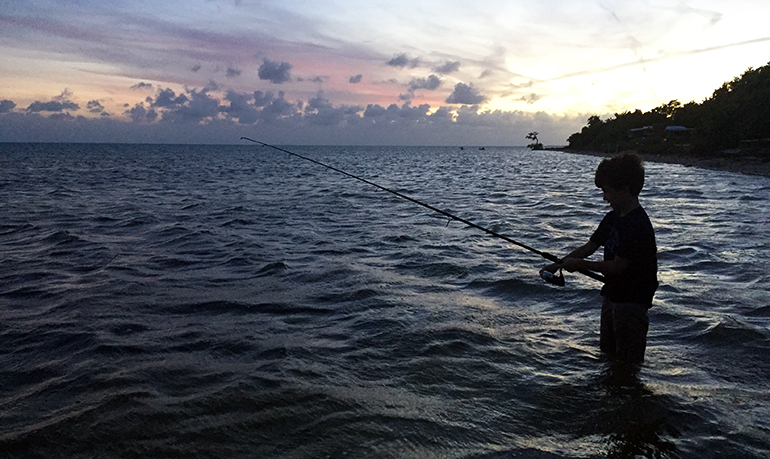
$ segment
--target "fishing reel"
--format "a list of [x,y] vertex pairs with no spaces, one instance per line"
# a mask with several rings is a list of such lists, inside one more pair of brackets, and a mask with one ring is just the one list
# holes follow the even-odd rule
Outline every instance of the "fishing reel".
[[558,271],[558,275],[544,269],[540,269],[540,275],[543,280],[550,284],[558,286],[565,286],[565,281],[564,277],[561,267]]

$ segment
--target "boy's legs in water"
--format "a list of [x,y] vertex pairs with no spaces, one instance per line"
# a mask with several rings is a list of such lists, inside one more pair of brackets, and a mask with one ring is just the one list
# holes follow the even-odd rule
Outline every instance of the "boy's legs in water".
[[648,331],[649,321],[647,314],[647,307],[643,305],[634,303],[614,303],[605,298],[602,307],[600,331],[600,349],[610,357],[610,359],[619,363],[638,364],[643,363],[646,344],[646,336]]

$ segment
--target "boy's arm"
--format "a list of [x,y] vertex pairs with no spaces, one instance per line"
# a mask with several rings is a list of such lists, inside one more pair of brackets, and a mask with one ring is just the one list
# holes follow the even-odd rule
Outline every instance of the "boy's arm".
[[587,257],[593,254],[600,246],[596,242],[590,241],[585,244],[577,248],[568,254],[564,259],[569,258],[575,258],[582,259]]
[[566,256],[557,262],[550,264],[543,269],[552,273],[559,269],[564,267],[563,264],[567,259],[582,259],[589,256],[595,252],[600,247],[597,243],[590,241],[585,244],[573,250]]
[[558,263],[558,267],[565,269],[570,272],[573,272],[579,270],[587,270],[601,273],[607,276],[616,276],[622,274],[628,267],[631,262],[627,259],[617,256],[613,260],[597,261],[591,261],[578,258],[565,258]]

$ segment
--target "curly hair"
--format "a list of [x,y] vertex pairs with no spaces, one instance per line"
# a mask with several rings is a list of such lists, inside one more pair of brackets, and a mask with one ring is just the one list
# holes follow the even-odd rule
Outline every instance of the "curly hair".
[[628,187],[629,190],[633,195],[638,196],[642,189],[644,184],[644,169],[641,159],[637,153],[633,151],[625,151],[614,157],[603,159],[597,168],[595,176],[595,184],[598,188],[609,187],[618,190]]

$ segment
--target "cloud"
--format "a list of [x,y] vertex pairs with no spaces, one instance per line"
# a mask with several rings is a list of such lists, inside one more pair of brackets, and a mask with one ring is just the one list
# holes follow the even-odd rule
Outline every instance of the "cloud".
[[95,100],[92,100],[87,103],[86,107],[89,112],[94,113],[100,113],[104,112],[105,109],[99,101]]
[[229,106],[219,108],[222,112],[226,113],[232,117],[238,119],[239,124],[254,124],[259,118],[259,111],[254,103],[256,97],[252,94],[244,94],[231,90],[226,93],[225,100],[229,101]]
[[131,86],[130,89],[135,90],[151,90],[153,89],[153,85],[149,83],[141,82]]
[[703,17],[709,20],[709,24],[713,26],[720,22],[723,17],[722,13],[716,11],[704,9],[697,9],[689,6],[685,4],[681,4],[676,7],[677,12],[688,13],[694,13]]
[[431,74],[426,78],[416,78],[410,81],[408,88],[411,91],[420,90],[418,89],[435,90],[442,85],[442,80],[435,75]]
[[65,88],[59,95],[53,98],[54,101],[65,102],[70,100],[74,94],[69,88]]
[[61,112],[64,110],[70,110],[77,111],[80,107],[76,103],[69,101],[55,101],[45,102],[35,101],[27,107],[26,111],[35,113],[42,112]]
[[286,117],[297,113],[297,107],[285,100],[285,95],[283,91],[280,91],[277,98],[273,100],[261,110],[261,119],[268,121],[272,121],[282,117]]
[[519,100],[525,102],[530,105],[533,104],[542,98],[543,97],[534,93],[532,93],[521,97]]
[[454,104],[458,104],[473,105],[485,102],[487,98],[479,93],[479,91],[472,84],[468,85],[461,83],[457,83],[453,91],[446,100],[447,103]]
[[258,70],[258,77],[263,80],[268,80],[275,84],[280,84],[291,80],[290,71],[292,68],[291,64],[285,62],[281,63],[275,62],[268,59],[263,59],[263,63]]
[[151,123],[158,119],[158,113],[153,109],[148,110],[141,104],[137,104],[132,108],[125,112],[131,119],[134,123]]
[[28,106],[26,110],[28,112],[34,113],[45,112],[59,113],[68,110],[76,111],[80,109],[79,105],[68,99],[73,96],[73,92],[66,87],[58,96],[54,97],[52,101],[48,102],[35,101]]
[[[209,95],[209,91],[218,89],[218,85],[213,81],[201,90],[188,89],[186,94],[182,93],[178,95],[171,88],[159,89],[155,98],[147,97],[146,101],[152,109],[157,109],[156,115],[161,115],[162,120],[176,123],[183,122],[198,123],[217,118],[221,112],[219,100]],[[146,119],[136,105],[133,109],[140,120]],[[128,115],[135,118],[129,111]]]
[[448,123],[454,121],[454,116],[450,109],[442,106],[438,109],[430,116],[432,120],[437,121]]
[[449,61],[435,68],[434,71],[441,74],[448,74],[453,73],[459,70],[460,66],[460,62],[456,61]]
[[327,108],[333,107],[329,100],[323,97],[324,95],[323,91],[318,91],[316,97],[309,100],[307,108],[311,111],[315,111]]
[[226,77],[230,78],[234,78],[240,76],[242,72],[241,70],[230,67],[228,67],[226,71]]
[[307,81],[319,84],[322,84],[330,80],[330,76],[320,75],[316,75],[318,76],[308,77],[296,77],[295,81],[298,82],[303,82]]
[[432,112],[428,104],[413,106],[409,104],[383,106],[369,103],[366,107],[327,104],[325,96],[317,95],[312,103],[317,109],[301,112],[302,103],[287,101],[282,91],[277,97],[260,92],[259,103],[268,102],[262,107],[257,106],[257,93],[229,91],[220,104],[201,91],[187,91],[185,103],[173,108],[151,107],[145,102],[126,108],[124,114],[130,121],[104,115],[92,118],[61,113],[45,116],[24,111],[6,113],[0,117],[0,131],[3,141],[20,142],[38,141],[51,142],[130,142],[224,144],[237,143],[240,136],[251,136],[273,144],[342,145],[524,145],[526,133],[534,131],[541,132],[540,140],[546,144],[564,144],[568,136],[582,128],[589,114],[555,116],[540,112],[532,114],[519,111],[479,110],[477,106],[465,105],[455,108],[443,106]]
[[368,104],[364,112],[364,118],[370,118],[379,117],[384,115],[387,113],[387,109],[377,104]]
[[391,66],[402,68],[407,67],[414,68],[418,66],[420,62],[419,58],[412,59],[406,53],[402,53],[386,62],[386,65]]
[[349,79],[349,83],[354,84],[360,83],[362,79],[362,74],[357,74],[359,75],[351,76]]
[[9,100],[5,99],[7,100],[1,100],[0,103],[0,114],[8,113],[12,111],[16,106],[16,105],[13,101]]
[[369,104],[364,111],[363,118],[380,118],[384,117],[389,122],[398,121],[402,122],[405,120],[417,121],[426,117],[430,109],[430,104],[422,104],[418,106],[413,106],[408,103],[402,105],[392,104],[386,108],[376,104]]
[[183,93],[177,96],[173,90],[169,88],[164,89],[159,89],[156,97],[153,101],[149,96],[146,100],[151,103],[151,107],[168,108],[176,108],[188,102],[189,100]]
[[220,112],[220,104],[219,100],[208,95],[204,90],[198,91],[193,90],[188,93],[189,97],[185,103],[174,106],[163,112],[163,120],[175,122],[180,122],[199,123],[205,120],[216,118]]
[[261,91],[254,91],[254,102],[255,106],[259,107],[263,107],[269,104],[274,100],[274,96],[272,92],[268,92],[264,93]]
[[357,106],[344,106],[335,107],[328,105],[312,113],[305,115],[305,120],[313,125],[320,126],[330,126],[343,125],[347,123],[357,123],[360,119],[359,114],[362,109]]
[[69,121],[77,119],[68,112],[64,112],[62,113],[55,113],[49,116],[49,119],[56,121]]
[[207,84],[202,90],[204,93],[214,91],[219,91],[221,88],[220,84],[213,80],[209,80]]
[[432,74],[426,78],[415,78],[411,80],[407,87],[407,93],[399,95],[399,99],[408,103],[415,97],[415,91],[420,89],[435,90],[440,87],[443,82],[440,78]]
[[388,108],[388,112],[402,118],[413,120],[417,120],[423,117],[427,114],[430,109],[430,104],[422,104],[418,106],[412,106],[408,104],[405,104],[400,107],[392,103]]
[[[227,115],[232,118],[238,118],[238,124],[251,125],[260,121],[271,122],[299,114],[299,103],[295,105],[285,100],[285,94],[280,91],[277,98],[270,92],[264,93],[257,91],[251,94],[238,92],[231,90],[226,93],[225,99],[230,104],[217,106],[218,111]],[[316,107],[312,111],[331,106],[322,96],[322,91],[311,103]],[[209,115],[213,115],[214,108],[213,103],[209,103]]]
[[748,45],[757,43],[770,42],[770,37],[762,37],[754,39],[704,48],[673,52],[664,52],[655,57],[647,58],[642,58],[619,64],[601,68],[597,68],[568,73],[548,79],[537,81],[544,82],[550,82],[582,76],[599,74],[629,67],[643,66],[651,63],[693,55]]

